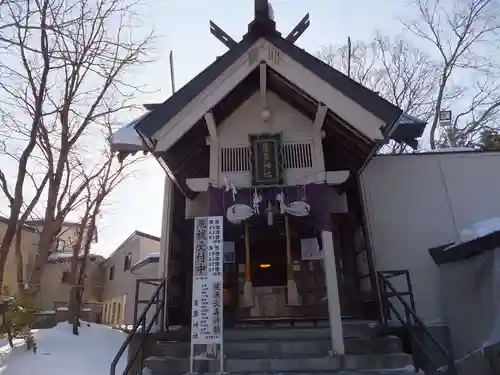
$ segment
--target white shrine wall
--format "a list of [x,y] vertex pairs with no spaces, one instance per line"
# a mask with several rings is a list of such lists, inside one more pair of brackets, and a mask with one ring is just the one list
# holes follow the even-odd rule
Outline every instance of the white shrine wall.
[[323,153],[320,133],[315,134],[313,127],[313,122],[271,92],[267,93],[267,105],[272,115],[268,122],[263,121],[261,114],[263,108],[260,93],[256,92],[224,121],[217,129],[217,141],[211,141],[210,182],[222,186],[225,178],[230,181],[237,187],[251,187],[251,167],[249,135],[256,135],[266,133],[281,133],[284,150],[284,181],[286,185],[300,185],[318,181],[318,172],[322,175],[324,181]]

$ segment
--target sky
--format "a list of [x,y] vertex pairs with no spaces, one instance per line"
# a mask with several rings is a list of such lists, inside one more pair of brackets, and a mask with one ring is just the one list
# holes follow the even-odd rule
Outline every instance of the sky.
[[[135,98],[140,103],[164,101],[171,93],[168,56],[171,49],[174,54],[175,79],[177,88],[181,87],[226,51],[226,47],[210,34],[209,20],[213,21],[237,41],[247,32],[247,28],[253,17],[253,0],[146,0],[148,4],[140,9],[142,24],[138,24],[136,32],[146,35],[153,26],[157,37],[150,58],[155,61],[142,68],[135,70],[130,83],[144,86],[151,92]],[[364,0],[350,1],[328,0],[272,0],[277,28],[285,37],[306,13],[310,13],[311,25],[296,44],[313,54],[322,46],[330,44],[339,45],[347,42],[347,38],[369,40],[376,29],[393,35],[402,30],[402,26],[395,18],[404,11],[405,0]],[[99,241],[92,250],[105,256],[111,254],[135,229],[160,237],[163,199],[164,172],[153,158],[141,163],[134,176],[125,181],[109,198],[98,224]],[[123,118],[124,124],[133,118]]]

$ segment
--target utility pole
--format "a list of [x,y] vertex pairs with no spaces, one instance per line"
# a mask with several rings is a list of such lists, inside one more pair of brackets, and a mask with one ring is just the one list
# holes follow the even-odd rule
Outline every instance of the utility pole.
[[[160,243],[160,248],[164,258],[160,257],[162,264],[159,268],[163,271],[159,276],[168,280],[168,269],[169,251],[172,240],[172,226],[173,200],[174,183],[170,178],[168,173],[166,173],[164,181],[164,195],[163,200],[162,223]],[[163,314],[163,324],[168,324],[168,282],[166,281],[163,298],[164,309]],[[176,90],[175,88],[174,69],[173,51],[170,51],[169,57],[170,75],[172,95],[174,95]],[[169,327],[160,327],[164,329]]]
[[171,49],[169,56],[170,73],[171,85],[172,95],[174,94],[176,90],[175,85],[174,66],[173,52]]
[[350,79],[351,76],[351,66],[352,52],[351,39],[352,38],[348,37],[347,42],[347,74]]

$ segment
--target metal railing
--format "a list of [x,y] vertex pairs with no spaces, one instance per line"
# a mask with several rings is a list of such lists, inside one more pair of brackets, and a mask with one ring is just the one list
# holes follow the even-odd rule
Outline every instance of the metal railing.
[[[406,329],[409,335],[412,347],[416,345],[420,351],[425,357],[426,364],[432,368],[428,369],[435,374],[441,374],[456,375],[457,372],[453,356],[450,353],[430,332],[422,320],[416,315],[415,304],[409,272],[408,270],[400,270],[396,271],[381,271],[377,272],[377,276],[380,292],[383,311],[383,323],[387,328],[392,313]],[[441,366],[437,363],[435,358],[429,353],[428,346],[425,342],[426,338],[432,342],[435,346],[447,365]],[[408,291],[404,292],[398,292],[389,279],[398,276],[405,276]],[[390,299],[395,297],[403,311],[404,318],[400,311]],[[415,371],[419,371],[421,366],[416,363],[415,353],[413,353],[413,360]],[[403,297],[408,295],[410,302],[408,303]],[[423,338],[419,337],[418,331],[423,333]]]
[[[136,280],[135,294],[134,299],[134,303],[133,322],[137,322],[138,314],[140,310],[140,306],[147,305],[150,301],[150,299],[143,300],[139,299],[142,294],[141,285],[151,287],[151,286],[156,288],[160,286],[164,279],[160,278],[142,278]],[[158,307],[163,301],[164,296],[158,296],[153,303]]]
[[[166,279],[162,279],[156,288],[155,292],[149,300],[140,317],[135,321],[132,329],[112,361],[110,368],[110,375],[116,375],[116,366],[123,355],[128,348],[131,341],[136,333],[141,333],[142,339],[139,345],[132,356],[128,358],[126,366],[122,374],[127,375],[131,369],[140,354],[140,367],[139,374],[142,374],[145,357],[145,344],[153,326],[159,321],[159,331],[154,332],[163,332],[167,326],[165,320],[166,302],[165,304],[166,288]],[[150,321],[147,325],[148,317],[148,312],[151,310],[152,306],[156,307]],[[138,298],[136,293],[136,303]],[[137,310],[137,302],[135,308]]]

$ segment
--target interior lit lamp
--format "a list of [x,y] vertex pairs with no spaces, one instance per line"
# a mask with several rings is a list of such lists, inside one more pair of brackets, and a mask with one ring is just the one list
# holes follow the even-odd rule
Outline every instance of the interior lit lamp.
[[263,269],[266,269],[271,267],[271,264],[260,264],[259,267]]
[[443,130],[448,142],[448,147],[456,147],[456,141],[453,133],[452,118],[452,111],[448,110],[444,110],[439,112],[439,124],[440,126]]

